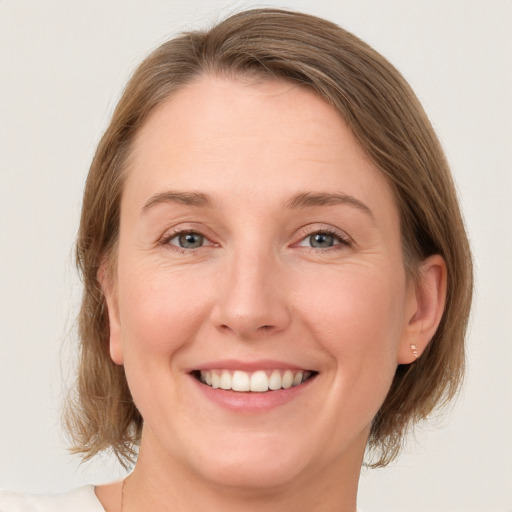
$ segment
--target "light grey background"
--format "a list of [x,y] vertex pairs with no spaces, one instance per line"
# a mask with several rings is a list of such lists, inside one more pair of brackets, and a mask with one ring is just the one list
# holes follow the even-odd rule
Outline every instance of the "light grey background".
[[73,265],[72,246],[78,221],[81,193],[89,162],[127,77],[147,52],[178,31],[208,24],[238,9],[266,5],[288,7],[329,18],[363,38],[394,63],[412,85],[426,109],[444,145],[456,179],[474,251],[477,275],[477,291],[468,344],[469,373],[463,393],[449,415],[423,426],[398,462],[383,470],[362,472],[359,506],[366,512],[408,511],[512,512],[512,275],[512,50],[511,46],[512,4],[511,0],[319,0],[228,3],[204,0],[168,1],[0,1],[0,487],[34,491],[60,491],[84,483],[97,483],[123,474],[107,457],[83,466],[67,453],[59,421],[61,401],[73,377],[73,325],[81,290]]

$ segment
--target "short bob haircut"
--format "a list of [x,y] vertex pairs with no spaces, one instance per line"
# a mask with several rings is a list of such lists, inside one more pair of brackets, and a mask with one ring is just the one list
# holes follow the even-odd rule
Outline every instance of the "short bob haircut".
[[446,306],[439,328],[421,357],[410,365],[399,365],[387,397],[373,421],[368,444],[373,466],[384,466],[398,455],[408,429],[439,406],[446,404],[458,392],[464,373],[464,343],[472,295],[472,266],[471,255],[453,181],[442,148],[420,103],[400,73],[378,53],[361,40],[333,23],[310,15],[274,9],[255,9],[233,15],[208,30],[184,33],[164,43],[145,59],[130,79],[96,151],[86,183],[76,251],[77,263],[85,287],[78,322],[80,349],[77,387],[68,402],[64,419],[74,442],[72,450],[88,459],[104,449],[111,449],[124,466],[135,460],[143,422],[130,394],[123,367],[115,365],[110,358],[108,311],[98,278],[99,269],[103,267],[115,277],[116,244],[119,233],[121,196],[127,163],[134,138],[152,110],[180,89],[206,75],[289,81],[314,91],[339,112],[370,159],[387,178],[393,189],[400,216],[405,270],[411,280],[417,279],[421,261],[431,255],[440,253],[446,261],[448,277]]

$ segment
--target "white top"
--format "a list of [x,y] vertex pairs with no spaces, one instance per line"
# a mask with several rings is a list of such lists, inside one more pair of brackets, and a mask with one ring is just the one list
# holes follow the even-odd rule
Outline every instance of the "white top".
[[0,512],[105,512],[105,510],[96,496],[94,490],[96,488],[92,485],[87,485],[62,494],[44,495],[30,494],[7,491],[0,490]]
[[72,490],[62,494],[45,495],[41,494],[30,494],[0,490],[0,512],[105,512],[105,510],[96,496],[93,485],[87,485]]

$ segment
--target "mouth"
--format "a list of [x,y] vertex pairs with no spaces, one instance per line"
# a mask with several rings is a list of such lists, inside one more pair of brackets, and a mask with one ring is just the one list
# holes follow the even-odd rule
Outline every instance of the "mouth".
[[248,372],[240,370],[217,369],[207,370],[194,370],[191,373],[199,382],[214,389],[230,390],[236,392],[250,392],[263,393],[281,390],[299,386],[317,375],[317,372],[308,370],[273,369],[269,370],[259,370]]

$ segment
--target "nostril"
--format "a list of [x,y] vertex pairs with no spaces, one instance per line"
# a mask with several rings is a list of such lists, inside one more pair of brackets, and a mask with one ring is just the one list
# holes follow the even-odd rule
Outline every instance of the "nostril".
[[[244,331],[249,331],[253,329],[241,328],[237,329],[229,325],[225,324],[222,324],[218,326],[218,328],[223,331],[231,331],[237,334],[243,335],[247,333]],[[254,332],[267,332],[273,330],[276,326],[268,324],[270,325],[264,325],[257,327],[254,328]]]

